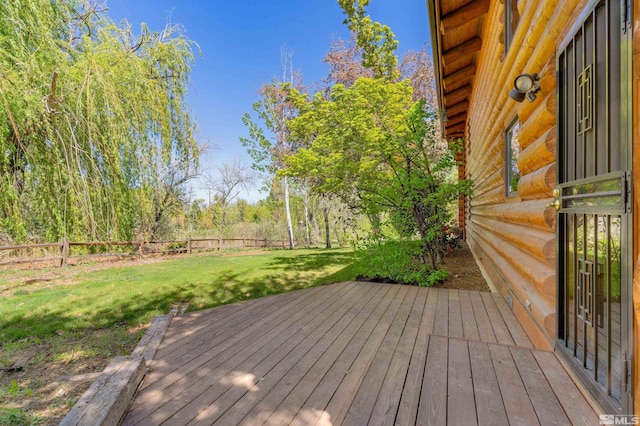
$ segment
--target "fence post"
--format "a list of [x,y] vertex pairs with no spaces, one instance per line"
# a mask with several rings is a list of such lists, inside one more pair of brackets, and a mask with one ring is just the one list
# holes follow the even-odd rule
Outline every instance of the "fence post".
[[189,236],[187,239],[186,245],[187,243],[187,254],[191,254],[191,240]]
[[68,237],[63,237],[61,245],[61,260],[60,267],[66,267],[67,265],[69,254],[69,242],[67,238]]
[[242,241],[243,243],[243,249],[246,249],[246,239],[244,236]]
[[144,241],[142,241],[139,243],[138,250],[138,255],[141,260],[143,256],[143,249]]

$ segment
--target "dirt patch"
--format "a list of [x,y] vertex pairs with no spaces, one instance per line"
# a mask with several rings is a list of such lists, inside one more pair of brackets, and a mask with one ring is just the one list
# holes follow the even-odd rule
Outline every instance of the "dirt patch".
[[[446,257],[442,267],[449,272],[449,276],[441,283],[437,285],[438,288],[467,290],[474,291],[491,291],[480,270],[467,244],[463,241],[460,246],[452,250]],[[354,280],[359,281],[395,284],[406,284],[404,283],[395,281],[387,277],[376,276],[370,277],[359,275]]]
[[131,354],[142,333],[142,326],[136,329],[124,330],[88,330],[69,336],[65,335],[43,341],[27,339],[7,345],[0,346],[0,424],[19,425],[58,425],[62,419],[109,363],[114,356]]
[[442,285],[437,286],[440,288],[469,290],[476,291],[491,291],[478,266],[467,244],[463,241],[461,247],[454,249],[453,252],[446,256],[443,266],[449,273],[449,275]]

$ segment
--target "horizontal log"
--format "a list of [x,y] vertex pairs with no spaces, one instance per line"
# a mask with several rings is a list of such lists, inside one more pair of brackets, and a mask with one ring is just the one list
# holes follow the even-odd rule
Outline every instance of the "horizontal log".
[[540,200],[528,200],[520,202],[492,205],[471,207],[471,215],[476,214],[480,216],[492,218],[506,222],[519,224],[550,232],[555,232],[556,212],[553,207],[547,207],[547,204],[552,200],[548,199]]
[[446,126],[446,134],[450,136],[456,134],[464,134],[465,128],[465,122],[461,122],[456,124]]
[[447,117],[456,115],[460,113],[465,112],[468,110],[469,106],[469,102],[466,100],[460,102],[453,105],[447,107],[446,109],[446,113]]
[[456,124],[465,122],[468,115],[464,112],[451,117],[448,117],[448,118],[446,122],[447,126],[451,126]]
[[20,245],[0,246],[0,251],[15,250],[25,249],[44,248],[58,248],[62,245],[59,243],[46,243],[42,244]]
[[484,179],[474,180],[475,187],[474,188],[474,194],[478,195],[478,196],[489,191],[499,187],[504,188],[505,179],[504,174],[504,169],[500,169],[488,176]]
[[469,81],[475,74],[476,70],[476,66],[472,64],[463,68],[444,77],[443,82],[443,87],[445,90],[451,88],[455,85],[463,85],[469,82]]
[[518,135],[518,139],[521,149],[524,149],[533,143],[537,139],[556,125],[556,100],[555,91],[548,95],[545,101],[541,103],[528,120],[521,124],[520,130]]
[[123,257],[138,256],[138,253],[102,253],[100,254],[94,254],[78,255],[68,256],[68,260],[82,260],[95,258],[118,257]]
[[140,242],[106,242],[95,241],[91,242],[69,242],[69,246],[123,246],[138,245],[142,243]]
[[[555,267],[549,265],[544,262],[533,257],[518,246],[514,245],[495,234],[472,225],[468,224],[468,229],[472,229],[485,241],[492,246],[500,258],[508,262],[516,272],[536,289],[537,289],[544,298],[551,302],[556,299],[556,274]],[[510,280],[509,282],[520,285],[522,281]]]
[[530,173],[556,161],[556,127],[554,126],[543,135],[521,152],[518,158],[518,168],[522,174],[526,174]]
[[504,146],[504,138],[502,134],[499,139],[493,140],[491,144],[482,144],[472,147],[473,151],[469,153],[469,158],[475,160],[473,164],[469,164],[469,170],[472,176],[479,177],[488,176],[503,168],[505,163]]
[[441,19],[440,26],[440,30],[443,35],[448,31],[459,27],[467,23],[472,20],[476,19],[487,13],[489,9],[490,1],[488,0],[476,0],[448,14]]
[[450,49],[442,55],[442,63],[443,67],[451,66],[454,63],[466,58],[480,50],[482,46],[482,41],[480,37],[475,37],[467,41]]
[[556,186],[556,165],[553,163],[531,173],[525,175],[521,177],[518,183],[518,194],[521,199],[525,200],[545,198],[551,197],[553,188]]
[[485,266],[486,270],[493,280],[499,279],[504,284],[508,286],[510,291],[515,297],[514,303],[520,303],[523,307],[528,299],[531,304],[530,314],[540,329],[552,340],[555,336],[556,296],[544,294],[523,276],[514,266],[498,253],[496,249],[480,235],[474,227],[468,226],[467,233],[469,244]]
[[472,216],[471,221],[482,228],[486,231],[497,235],[514,245],[519,247],[524,251],[529,253],[539,260],[554,268],[556,264],[556,237],[555,233],[522,226],[518,224],[512,224],[489,218],[477,216]]
[[[530,12],[523,13],[523,19],[518,25],[527,27],[528,31],[517,31],[513,45],[527,44],[523,49],[516,49],[517,56],[510,54],[500,66],[494,69],[490,68],[480,76],[476,76],[476,81],[493,82],[483,87],[476,85],[482,92],[474,94],[474,99],[483,100],[476,109],[476,113],[471,120],[473,125],[483,126],[487,123],[503,123],[509,120],[518,109],[522,108],[522,104],[506,102],[506,92],[497,89],[501,87],[511,86],[516,75],[522,72],[534,72],[541,69],[554,55],[555,46],[560,38],[558,34],[566,25],[570,15],[576,8],[577,0],[569,0],[558,4],[551,2],[541,2],[539,8],[536,1],[527,1],[523,7]],[[499,63],[497,56],[485,57],[486,61],[490,63]],[[495,108],[496,105],[505,105],[509,108]],[[526,24],[532,17],[536,17],[533,23]],[[484,24],[491,27],[490,21]],[[483,138],[485,135],[476,135]]]
[[30,259],[18,259],[0,262],[0,266],[4,266],[18,264],[32,263],[36,263],[54,261],[60,262],[62,258],[61,256],[56,256],[58,257],[50,257]]
[[505,190],[504,186],[500,186],[475,197],[471,199],[471,206],[476,206],[489,205],[503,203],[506,197],[505,194]]
[[462,87],[444,95],[445,105],[453,105],[458,103],[466,99],[471,94],[472,88],[470,85],[467,85]]

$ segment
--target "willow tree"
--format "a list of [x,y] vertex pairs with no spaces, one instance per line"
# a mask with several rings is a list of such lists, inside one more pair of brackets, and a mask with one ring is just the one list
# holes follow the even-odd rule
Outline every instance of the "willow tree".
[[130,239],[137,235],[157,232],[159,222],[175,202],[178,190],[196,171],[199,148],[194,136],[194,121],[185,102],[190,65],[194,58],[194,43],[186,38],[178,27],[168,27],[160,32],[153,32],[143,25],[137,36],[126,22],[118,26],[96,5],[83,0],[48,1],[44,0],[14,0],[0,3],[0,144],[0,226],[5,232],[0,238],[15,241],[30,239],[57,239],[63,236],[82,239]]

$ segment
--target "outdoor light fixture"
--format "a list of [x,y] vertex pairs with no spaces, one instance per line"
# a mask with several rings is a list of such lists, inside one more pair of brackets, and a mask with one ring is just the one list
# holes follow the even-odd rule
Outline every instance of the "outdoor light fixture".
[[509,93],[509,97],[518,102],[522,102],[526,98],[529,102],[533,102],[536,98],[535,93],[540,90],[538,74],[533,74],[521,74],[516,77],[514,81],[514,88]]

